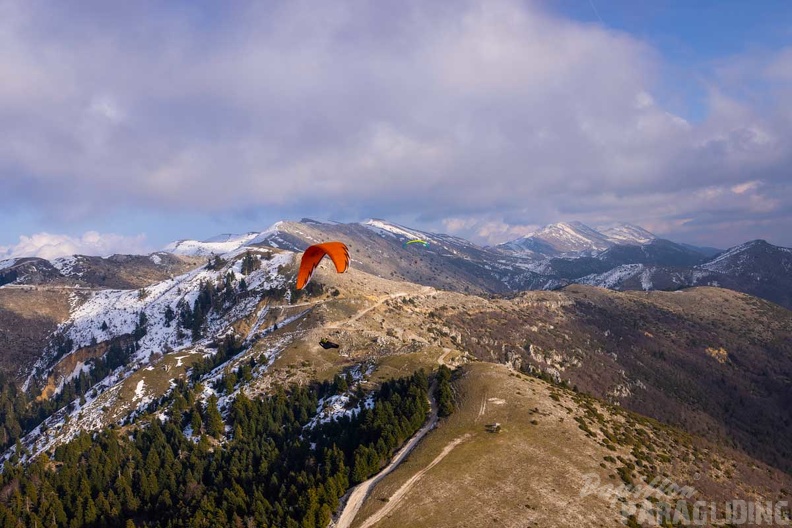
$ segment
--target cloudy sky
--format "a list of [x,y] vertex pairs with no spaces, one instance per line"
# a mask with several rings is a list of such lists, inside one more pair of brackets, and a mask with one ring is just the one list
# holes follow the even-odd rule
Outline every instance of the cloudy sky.
[[637,2],[630,0],[479,1],[221,2],[41,2],[33,0],[0,0],[0,255],[134,252],[161,247],[171,240],[263,229],[276,220],[306,217],[350,221],[378,217],[491,243],[517,237],[540,225],[567,219],[596,225],[627,220],[679,241],[725,247],[758,237],[792,247],[792,7],[786,0]]

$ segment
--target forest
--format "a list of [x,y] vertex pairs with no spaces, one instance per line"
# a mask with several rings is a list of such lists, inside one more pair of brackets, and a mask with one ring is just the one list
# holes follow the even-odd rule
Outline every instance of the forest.
[[320,400],[341,390],[337,381],[303,387],[281,388],[268,397],[251,399],[240,393],[222,416],[211,397],[205,404],[196,397],[196,390],[182,383],[168,399],[168,418],[163,422],[151,415],[125,427],[114,426],[93,434],[86,432],[56,449],[52,456],[41,455],[27,465],[15,458],[7,463],[0,478],[0,527],[208,527],[212,526],[303,527],[326,526],[346,489],[376,473],[390,458],[394,450],[419,429],[429,413],[427,376],[421,371],[410,376],[385,382],[372,394],[373,407],[364,406],[361,393],[352,396],[353,413],[323,423],[311,424]]

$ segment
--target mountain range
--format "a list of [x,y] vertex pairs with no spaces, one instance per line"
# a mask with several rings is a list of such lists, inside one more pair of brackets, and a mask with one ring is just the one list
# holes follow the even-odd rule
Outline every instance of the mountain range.
[[[552,224],[520,238],[492,247],[481,247],[459,237],[422,231],[375,219],[360,223],[324,223],[306,219],[300,222],[278,222],[267,230],[239,235],[224,235],[204,241],[184,240],[169,244],[164,251],[183,257],[205,257],[249,246],[266,245],[298,252],[314,242],[336,238],[345,241],[353,248],[353,258],[367,271],[431,286],[475,292],[501,293],[538,289],[554,289],[574,282],[619,290],[675,290],[695,286],[712,285],[752,294],[792,309],[792,250],[772,245],[762,240],[751,241],[725,251],[679,243],[660,238],[638,226],[623,223],[594,229],[578,222]],[[430,247],[407,253],[400,245],[414,237],[431,241]]]
[[[387,380],[446,365],[455,371],[451,380],[457,411],[433,428],[394,472],[371,484],[352,514],[342,504],[338,527],[351,515],[356,526],[430,525],[458,526],[475,518],[477,526],[508,515],[509,525],[569,526],[571,515],[581,523],[613,525],[621,519],[606,499],[580,503],[581,481],[593,472],[607,482],[636,484],[663,475],[672,481],[696,486],[701,499],[749,498],[767,500],[784,499],[792,487],[792,285],[789,274],[792,251],[757,240],[718,253],[662,239],[629,224],[595,229],[577,223],[557,224],[498,247],[483,247],[458,237],[422,231],[375,219],[360,223],[279,222],[264,231],[175,242],[150,255],[0,261],[0,440],[5,464],[30,463],[45,454],[63,465],[72,460],[60,447],[87,445],[84,432],[146,430],[154,422],[169,424],[208,454],[235,446],[238,402],[321,384],[323,394],[312,414],[298,418],[304,429],[324,423],[343,425],[373,404],[373,391]],[[341,239],[350,247],[351,270],[342,276],[323,263],[306,290],[293,289],[300,252],[313,243]],[[210,407],[227,423],[204,436]],[[649,511],[657,504],[622,491],[622,499]],[[573,509],[564,516],[558,509],[559,500]],[[353,469],[363,463],[351,456],[345,462]],[[136,513],[138,522],[151,521],[150,514]],[[500,490],[494,502],[483,490]],[[436,507],[430,509],[422,498],[431,496]],[[419,237],[429,245],[403,243]],[[325,350],[322,339],[339,346]]]

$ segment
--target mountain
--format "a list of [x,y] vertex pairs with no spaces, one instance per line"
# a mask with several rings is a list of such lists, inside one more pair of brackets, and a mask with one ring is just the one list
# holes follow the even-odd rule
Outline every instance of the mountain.
[[681,261],[675,263],[668,261],[654,265],[639,263],[617,266],[605,272],[598,272],[582,278],[577,282],[619,290],[674,290],[702,285],[716,286],[747,293],[792,309],[792,249],[775,246],[761,240],[756,240],[735,247],[699,264],[687,266]]
[[597,258],[614,267],[625,264],[647,264],[665,266],[688,267],[702,263],[706,260],[706,256],[697,250],[663,239],[655,238],[643,244],[614,245],[598,255]]
[[[404,526],[535,526],[564,528],[572,526],[671,526],[663,521],[663,505],[671,505],[670,510],[697,501],[717,504],[751,494],[749,482],[754,481],[759,494],[786,498],[785,479],[774,470],[730,450],[687,436],[682,432],[613,406],[515,372],[501,365],[476,361],[459,368],[454,386],[458,397],[458,409],[419,444],[399,468],[372,485],[353,526],[396,528]],[[485,425],[497,423],[501,426],[497,433],[489,432]],[[657,478],[655,470],[663,471],[667,477]],[[717,506],[719,519],[723,518],[722,506]]]
[[596,231],[604,235],[607,240],[614,244],[641,245],[650,243],[657,238],[655,235],[639,226],[625,223],[620,223],[615,225],[596,228]]
[[[31,524],[49,515],[41,504],[62,501],[64,523],[96,508],[111,525],[121,522],[120,512],[140,525],[175,516],[215,523],[324,525],[350,485],[361,483],[336,521],[398,525],[420,518],[430,525],[489,524],[495,518],[519,525],[611,525],[658,506],[623,490],[619,504],[595,495],[577,504],[585,476],[594,474],[604,483],[636,485],[660,479],[696,488],[697,500],[780,500],[792,486],[792,400],[792,310],[724,288],[699,287],[677,292],[616,292],[560,280],[590,268],[607,269],[619,260],[608,252],[627,251],[623,259],[677,259],[676,248],[661,240],[630,246],[614,244],[591,257],[534,259],[379,220],[348,224],[305,221],[279,223],[262,232],[172,246],[183,255],[159,253],[146,257],[76,258],[72,261],[16,261],[1,264],[18,275],[0,289],[0,369],[0,445],[4,450],[0,489],[15,490],[19,500],[0,502],[0,517]],[[754,242],[695,266],[668,269],[782,285],[790,251]],[[310,243],[344,239],[352,257],[351,271],[340,275],[325,261],[305,291],[293,288],[300,251]],[[457,409],[439,419],[423,403],[428,393]],[[394,459],[395,470],[375,482],[366,480]],[[409,238],[424,238],[430,246],[403,247]],[[662,267],[638,263],[616,266],[648,270]],[[219,244],[229,251],[212,255],[208,244]],[[531,285],[556,291],[518,291]],[[406,443],[412,434],[425,434],[420,442]],[[46,502],[29,495],[40,487]],[[559,510],[559,500],[579,505]],[[455,372],[433,374],[442,365]],[[107,270],[102,287],[97,269]],[[432,386],[418,373],[431,373]],[[396,454],[401,444],[414,451]],[[326,350],[323,339],[339,346]]]
[[497,248],[503,251],[546,257],[562,257],[595,256],[599,253],[615,246],[640,246],[650,244],[658,238],[654,235],[639,226],[623,223],[595,229],[580,222],[566,222],[548,225],[530,234],[509,242],[498,245]]
[[506,251],[519,252],[526,252],[537,255],[552,256],[571,254],[595,253],[606,249],[614,244],[605,235],[579,222],[567,222],[548,225],[530,234],[510,242],[499,244],[498,248]]
[[200,261],[193,258],[177,256],[168,252],[158,252],[150,255],[113,255],[109,257],[102,257],[77,255],[49,260],[38,258],[19,258],[0,261],[0,285],[63,287],[82,287],[135,288],[144,286],[154,281],[177,275],[193,267]]

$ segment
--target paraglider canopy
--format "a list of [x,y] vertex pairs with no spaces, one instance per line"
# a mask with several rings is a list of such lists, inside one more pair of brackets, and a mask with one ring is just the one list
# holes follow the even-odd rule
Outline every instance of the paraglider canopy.
[[350,259],[347,246],[343,242],[334,241],[313,245],[308,247],[303,254],[297,277],[296,289],[303,289],[310,280],[316,268],[325,256],[329,256],[333,262],[338,273],[342,273],[346,272],[349,266]]
[[415,244],[419,244],[425,247],[429,247],[429,242],[426,241],[421,239],[412,239],[405,242],[404,245],[405,248],[410,245]]

